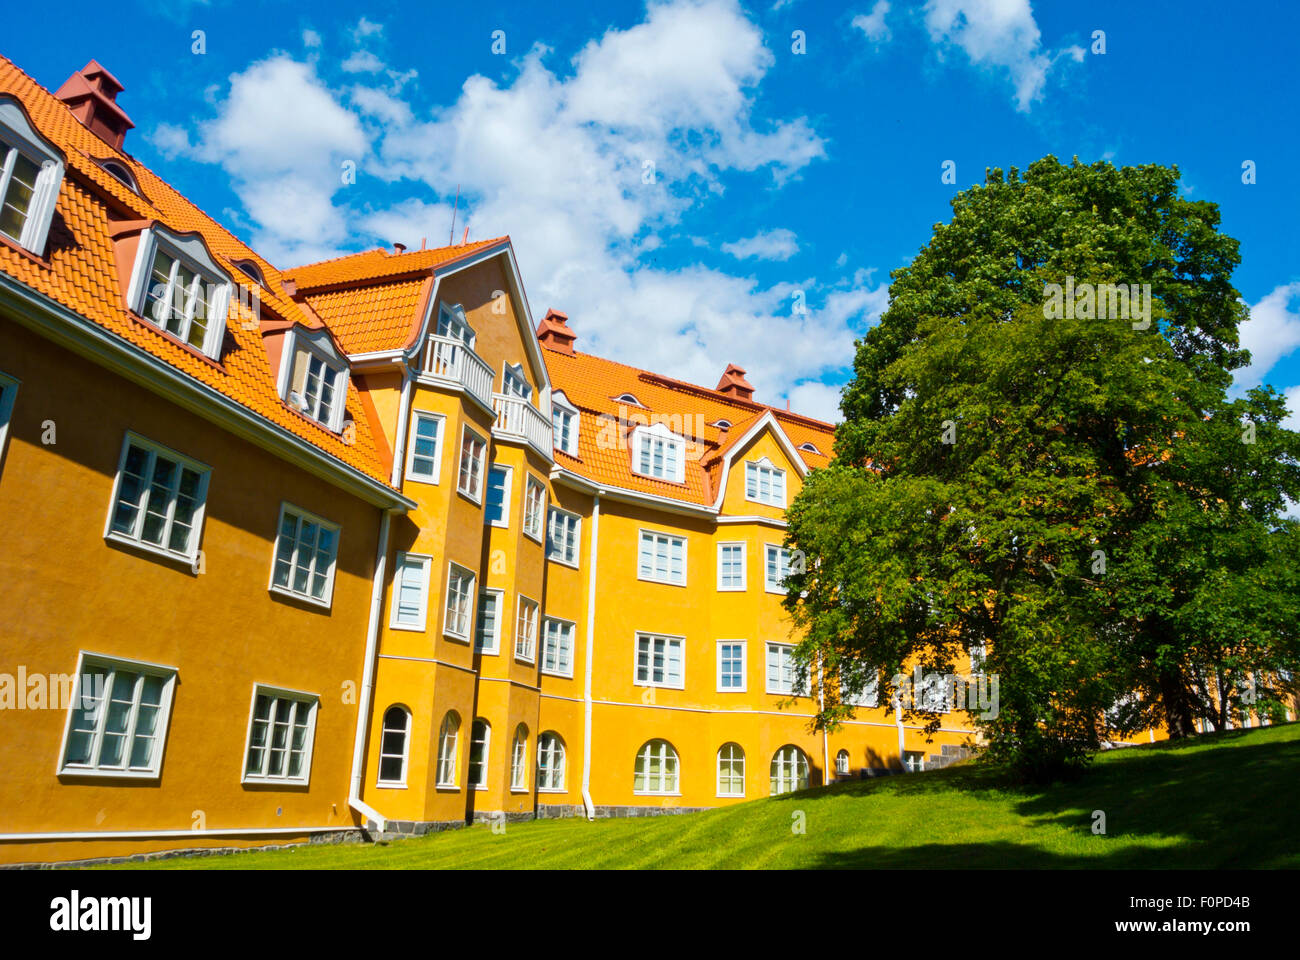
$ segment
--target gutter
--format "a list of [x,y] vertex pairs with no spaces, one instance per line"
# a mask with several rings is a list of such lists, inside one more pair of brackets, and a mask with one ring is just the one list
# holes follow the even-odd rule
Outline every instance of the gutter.
[[584,744],[581,792],[588,821],[595,820],[594,806],[590,792],[590,785],[593,697],[592,693],[593,659],[595,636],[595,615],[597,588],[597,565],[600,510],[600,497],[597,493],[593,498],[593,511],[591,521],[591,537],[587,616],[587,633],[584,669]]
[[363,668],[362,686],[357,704],[357,718],[348,804],[350,808],[376,824],[376,832],[383,833],[386,828],[386,818],[361,800],[362,775],[365,757],[366,732],[372,709],[374,677],[376,666],[384,580],[391,515],[389,511],[384,511],[381,516]]

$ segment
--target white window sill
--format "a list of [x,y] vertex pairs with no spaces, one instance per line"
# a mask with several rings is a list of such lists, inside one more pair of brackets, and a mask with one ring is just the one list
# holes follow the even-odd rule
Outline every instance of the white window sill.
[[482,507],[482,502],[481,497],[476,497],[464,490],[458,487],[457,492],[460,496],[478,507]]
[[535,534],[527,530],[524,530],[524,535],[529,539],[540,545],[544,542],[540,532]]
[[548,554],[546,559],[551,562],[568,567],[575,570],[579,570],[579,564],[575,561],[570,561],[554,556]]
[[679,581],[649,577],[638,574],[637,579],[638,581],[663,585],[685,587],[688,585],[685,579]]
[[404,790],[408,789],[408,785],[404,782],[400,783],[394,783],[376,782],[375,786],[377,789],[400,790]]
[[107,779],[132,779],[136,780],[151,779],[156,780],[160,778],[160,771],[152,770],[117,770],[88,767],[63,766],[57,772],[57,776],[71,776]]
[[254,785],[263,784],[275,786],[297,786],[304,787],[309,785],[309,776],[304,778],[287,778],[244,776],[241,780],[241,784],[248,785],[250,784]]
[[494,521],[490,521],[488,525],[494,528],[501,529],[509,529],[509,522],[507,521],[500,522]]
[[544,666],[541,670],[542,675],[547,676],[565,679],[573,679],[574,675],[572,671],[568,673],[563,673],[556,671],[546,669]]
[[717,589],[718,592],[731,592],[742,593],[747,592],[747,586],[734,587],[718,586]]
[[440,486],[440,478],[432,478],[419,476],[408,471],[403,474],[403,480],[407,480],[427,485]]
[[397,631],[427,633],[427,620],[419,625],[410,625],[390,622],[390,629]]
[[717,687],[716,692],[720,694],[735,693],[744,693],[748,692],[746,687]]
[[283,596],[287,598],[329,610],[331,606],[331,599],[322,600],[281,587],[273,585],[268,588],[269,592]]
[[525,787],[514,787],[512,786],[509,791],[513,794],[526,794],[530,793],[529,788]]
[[730,794],[716,793],[715,796],[721,799],[742,799],[747,795],[743,793],[735,794]]
[[183,564],[192,570],[198,555],[197,551],[191,554],[181,554],[138,540],[123,535],[113,531],[111,531],[105,535],[105,539],[110,541],[179,563]]
[[680,797],[683,795],[679,792],[661,792],[643,791],[633,790],[634,795],[639,796],[675,797]]
[[469,636],[462,636],[448,631],[444,631],[444,637],[449,640],[468,645],[471,643]]
[[565,788],[538,788],[538,794],[567,794],[569,791]]
[[476,646],[475,653],[486,656],[499,656],[499,648],[494,647],[490,649],[486,648],[477,648]]
[[436,785],[436,791],[441,792],[452,792],[459,793],[460,790],[459,786],[452,784],[443,784],[441,783]]
[[634,686],[660,689],[677,690],[685,690],[684,683],[678,685],[674,685],[637,680],[634,680]]
[[523,656],[516,653],[514,657],[514,661],[526,664],[533,667],[536,663],[535,657],[532,658]]

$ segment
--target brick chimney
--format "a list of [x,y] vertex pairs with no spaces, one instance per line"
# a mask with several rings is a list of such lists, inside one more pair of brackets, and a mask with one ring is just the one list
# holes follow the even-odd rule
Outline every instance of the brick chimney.
[[406,249],[406,245],[399,242],[393,242],[393,255],[401,255],[405,253]]
[[546,315],[539,325],[537,332],[538,339],[543,346],[555,351],[569,355],[574,355],[573,343],[576,339],[576,335],[567,324],[567,315],[554,309],[549,309]]
[[751,401],[753,396],[754,388],[745,378],[745,370],[734,364],[728,364],[726,369],[716,388],[720,392],[728,396],[747,401]]
[[135,125],[115,101],[117,96],[125,87],[95,60],[91,60],[82,70],[73,74],[54,95],[69,107],[80,122],[96,135],[117,150],[121,150],[126,132]]

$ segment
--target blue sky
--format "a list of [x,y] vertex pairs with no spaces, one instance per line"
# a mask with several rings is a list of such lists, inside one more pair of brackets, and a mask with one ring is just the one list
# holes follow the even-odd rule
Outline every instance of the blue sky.
[[[119,101],[136,123],[126,147],[282,268],[381,243],[447,243],[455,190],[461,193],[455,239],[511,234],[535,315],[552,306],[567,312],[584,349],[712,386],[729,361],[745,366],[761,400],[832,419],[857,337],[887,304],[888,273],[916,255],[957,190],[981,180],[986,166],[1025,166],[1042,155],[1178,164],[1188,196],[1220,204],[1224,230],[1241,241],[1243,261],[1234,280],[1253,315],[1242,337],[1256,359],[1238,386],[1271,383],[1300,404],[1300,236],[1294,227],[1300,194],[1291,165],[1300,145],[1293,38],[1300,33],[1300,5],[1283,4],[1248,15],[1215,3],[1048,2],[1023,0],[864,0],[846,5],[790,0],[743,5],[731,0],[587,4],[229,3],[74,3],[61,8],[67,29],[51,30],[46,9],[28,4],[9,10],[3,53],[52,90],[93,56],[127,87]],[[940,180],[947,160],[956,164],[957,185]],[[1256,183],[1241,182],[1246,160],[1255,163]],[[1105,32],[1105,54],[1092,53],[1097,29]]]

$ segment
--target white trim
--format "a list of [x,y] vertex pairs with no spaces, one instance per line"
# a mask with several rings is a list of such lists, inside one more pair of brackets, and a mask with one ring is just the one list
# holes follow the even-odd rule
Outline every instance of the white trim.
[[[241,783],[276,784],[291,786],[308,786],[310,781],[317,716],[320,698],[317,694],[254,681],[253,686],[243,755],[241,759]],[[268,756],[272,750],[275,718],[275,703],[281,699],[309,705],[309,710],[303,762],[303,773],[299,776],[274,776],[267,774],[251,774],[247,771],[249,754],[252,748],[251,738],[258,695],[268,696],[271,701],[271,712],[268,717],[267,740],[262,749]],[[286,770],[292,754],[292,743],[293,725],[291,721],[285,748]],[[294,720],[298,716],[295,709]]]
[[[447,565],[446,589],[442,606],[442,635],[463,642],[472,643],[475,615],[477,611],[478,594],[477,573],[471,568],[448,560]],[[467,573],[470,585],[470,608],[468,612],[466,632],[463,634],[448,627],[450,601],[452,596],[452,585],[451,581],[452,567]]]
[[[747,541],[716,541],[716,591],[721,592],[737,592],[742,593],[747,591],[748,581],[747,577],[748,569],[748,558]],[[723,548],[739,546],[741,550],[741,586],[723,586]]]
[[[470,427],[468,423],[463,423],[457,462],[457,471],[456,488],[458,493],[477,506],[482,506],[484,501],[483,496],[486,484],[487,458],[489,447],[487,439]],[[478,459],[479,468],[478,477],[478,492],[477,496],[464,489],[461,484],[461,478],[465,456],[465,445],[467,432],[482,444],[482,450]]]
[[[514,638],[513,657],[516,661],[532,665],[536,664],[540,637],[542,618],[540,602],[529,597],[521,592],[517,592],[515,605],[513,610],[515,627],[513,633]],[[521,655],[519,651],[519,621],[525,602],[532,605],[534,616],[532,626],[533,631],[532,644],[532,656]]]
[[752,524],[765,525],[784,529],[788,527],[787,521],[777,518],[752,515],[733,515],[729,516],[717,516],[715,522],[720,525],[725,524]]
[[[716,693],[747,693],[747,679],[749,666],[748,657],[748,641],[744,639],[717,639],[715,647],[716,651],[715,660],[715,671]],[[741,653],[740,679],[741,683],[739,687],[726,687],[722,686],[723,670],[723,663],[722,648],[724,644],[729,645],[740,645]]]
[[[788,486],[786,478],[787,471],[778,467],[767,455],[755,460],[745,460],[744,465],[745,469],[743,478],[744,500],[785,510],[788,504]],[[769,475],[769,487],[773,486],[776,475],[780,477],[781,495],[779,504],[776,500],[765,500],[758,496],[750,497],[749,492],[749,481],[751,469],[756,473],[756,489],[761,490],[761,481],[764,471]]]
[[373,720],[374,675],[376,671],[388,544],[391,516],[390,511],[382,511],[376,548],[360,694],[357,705],[348,804],[349,808],[376,823],[376,829],[382,832],[387,824],[383,815],[360,799],[366,755],[367,733]]
[[[661,422],[649,425],[639,425],[635,427],[630,438],[631,472],[635,475],[667,482],[681,484],[685,483],[686,442],[684,437],[673,433]],[[664,461],[667,467],[667,450],[669,446],[676,447],[675,465],[671,475],[665,474],[661,476],[653,472],[653,456],[651,472],[647,473],[640,470],[641,453],[643,445],[653,441],[662,441],[665,445]]]
[[[410,414],[405,471],[403,479],[430,485],[439,485],[443,466],[444,441],[446,430],[446,414],[420,409],[411,409]],[[421,418],[436,421],[438,426],[433,457],[434,474],[430,477],[423,476],[415,472],[416,442],[419,422]]]
[[784,596],[790,592],[778,582],[775,587],[768,578],[768,551],[774,549],[778,551],[778,573],[780,568],[779,558],[782,553],[787,554],[786,565],[787,571],[789,570],[790,558],[794,553],[782,544],[776,544],[765,541],[762,562],[764,589],[766,593]]
[[[553,431],[554,448],[574,456],[578,453],[581,428],[581,413],[562,391],[557,390],[552,393],[551,400],[551,416]],[[560,431],[554,429],[555,412],[557,408],[562,412],[570,415],[574,418],[568,444],[560,445]]]
[[[489,777],[490,751],[492,732],[492,725],[486,718],[476,717],[471,723],[467,758],[466,781],[467,789],[472,789],[478,791],[486,791],[489,787]],[[483,743],[483,752],[480,767],[482,780],[477,782],[472,779],[474,763],[474,728],[479,723],[483,724],[486,731]]]
[[594,819],[595,809],[590,790],[593,696],[593,670],[597,589],[598,545],[600,514],[600,496],[596,495],[593,499],[587,606],[586,641],[584,672],[583,764],[582,769],[581,793],[588,822]]
[[[715,797],[732,799],[745,797],[747,792],[748,757],[746,752],[739,742],[730,739],[721,744],[715,753]],[[741,788],[739,793],[722,793],[722,770],[722,750],[729,746],[735,746],[740,752],[740,784]]]
[[[29,203],[27,216],[17,242],[21,246],[38,257],[43,257],[50,227],[65,171],[63,154],[45,139],[28,121],[24,108],[16,97],[7,94],[0,97],[0,144],[13,148],[40,168]],[[4,163],[0,172],[0,202],[3,202],[3,189],[12,163]]]
[[[460,732],[463,721],[458,711],[451,709],[445,711],[438,729],[435,754],[435,790],[460,790],[458,779],[459,770],[458,766],[460,745]],[[455,718],[454,742],[450,755],[451,779],[443,780],[444,752],[446,741],[445,729],[451,717]]]
[[[282,501],[272,541],[272,554],[268,587],[268,591],[328,609],[331,609],[341,530],[340,525],[324,519],[287,501]],[[298,517],[298,525],[294,538],[295,556],[299,545],[298,533],[301,529],[301,524],[308,521],[333,533],[334,542],[323,598],[317,598],[310,594],[310,580],[307,593],[297,592],[289,585],[282,586],[275,584],[276,566],[278,560],[280,540],[286,513],[291,511]],[[292,583],[295,565],[292,554],[289,561],[289,583]],[[313,565],[315,561],[316,548],[313,548]]]
[[[548,519],[549,499],[546,484],[525,469],[524,499],[521,520],[524,535],[538,544],[545,546]],[[536,533],[529,529],[528,522],[528,500],[529,490],[535,487],[541,491],[540,504],[537,514]]]
[[[683,534],[678,534],[641,526],[638,530],[637,545],[637,579],[641,581],[676,586],[686,587],[688,583],[688,538]],[[644,575],[642,571],[642,559],[645,540],[647,536],[651,538],[662,537],[670,541],[668,549],[672,549],[672,541],[679,541],[681,550],[682,574],[680,580],[671,579],[672,555],[668,555],[669,576],[662,578],[651,575]],[[654,555],[652,549],[651,566],[653,568]]]
[[[798,686],[797,677],[797,666],[794,662],[794,651],[796,644],[770,640],[766,640],[762,649],[765,681],[763,690],[767,694],[777,696],[806,697],[811,695],[811,675],[807,679],[805,685],[801,690]],[[791,662],[791,673],[790,690],[773,689],[773,679],[768,655],[770,647],[778,647],[786,650]]]
[[[548,504],[545,529],[545,555],[547,561],[557,563],[575,569],[579,568],[581,557],[581,538],[582,518],[581,514],[561,508],[552,504]],[[573,521],[573,561],[552,554],[551,549],[552,540],[551,536],[552,520],[552,514],[561,515]]]
[[[543,675],[572,679],[574,675],[574,664],[576,657],[576,648],[577,626],[576,621],[559,617],[547,616],[542,619],[541,637],[540,641],[542,649],[539,661],[541,665],[540,670]],[[549,669],[545,666],[546,658],[547,639],[549,632],[548,626],[553,623],[570,625],[568,657],[569,665],[567,673],[557,669]]]
[[[428,600],[430,595],[431,577],[434,558],[430,555],[399,551],[395,557],[389,625],[390,629],[423,633],[427,631]],[[409,561],[415,561],[421,568],[420,600],[417,617],[418,623],[404,623],[399,620],[401,595],[400,591],[403,566]]]
[[[148,439],[128,429],[124,437],[110,499],[104,530],[105,539],[173,560],[178,560],[192,565],[198,557],[206,516],[206,501],[212,469],[208,465],[179,453],[163,444]],[[137,504],[137,527],[142,529],[148,505],[147,498],[151,494],[152,468],[157,456],[161,454],[177,463],[178,467],[198,473],[200,478],[195,500],[197,504],[191,523],[191,535],[187,551],[183,553],[146,542],[138,535],[119,532],[113,529],[113,521],[118,505],[128,452],[133,445],[145,450],[150,454],[149,468],[150,476],[145,478],[140,500]],[[173,496],[167,504],[167,524],[164,530],[165,538],[170,539],[175,504]]]
[[[489,526],[504,529],[509,529],[512,511],[513,481],[514,469],[512,465],[495,462],[489,464],[485,473],[484,496],[484,514]],[[488,489],[490,485],[490,477],[493,470],[505,471],[505,481],[502,494],[501,513],[501,520],[487,520],[488,498]]]
[[[651,687],[667,689],[685,689],[686,653],[686,638],[682,636],[644,631],[636,631],[634,635],[633,656],[633,685],[640,687]],[[667,678],[667,656],[668,642],[676,641],[680,652],[680,660],[681,672],[680,683],[654,682],[653,677],[654,669],[653,660],[655,640],[665,640],[665,661],[664,674]],[[650,659],[647,665],[647,680],[638,680],[640,644],[643,637],[651,641],[649,649]]]
[[5,458],[13,411],[15,406],[16,398],[21,381],[14,377],[0,372],[0,469],[2,469]]
[[[413,733],[413,713],[403,702],[394,702],[384,709],[380,717],[380,727],[377,757],[375,787],[381,789],[406,789],[409,766],[410,746]],[[394,708],[402,712],[405,724],[403,735],[400,778],[396,780],[381,780],[384,758],[384,739],[389,730],[386,724],[386,717]]]
[[197,284],[206,282],[208,315],[202,344],[196,348],[210,359],[219,361],[228,318],[228,310],[234,281],[226,270],[219,265],[201,236],[177,234],[156,221],[140,233],[132,274],[128,287],[128,305],[133,312],[151,326],[189,345],[188,336],[197,304],[196,293],[192,291],[186,295],[186,315],[182,334],[166,331],[166,321],[159,322],[146,308],[151,287],[153,266],[160,251],[175,261],[169,273],[168,296],[178,270],[176,264],[184,264],[196,277]]
[[[484,587],[479,590],[478,605],[476,612],[475,635],[475,652],[484,655],[496,656],[500,654],[501,631],[505,592],[502,588]],[[492,644],[491,648],[479,646],[479,632],[482,628],[483,620],[481,613],[482,601],[485,595],[494,595],[496,600]]]
[[809,469],[771,411],[767,410],[740,439],[731,445],[723,461],[723,471],[713,509],[715,513],[720,511],[727,492],[729,476],[734,456],[743,449],[766,428],[771,428],[777,441],[794,467],[800,478],[806,477]]
[[[646,741],[638,748],[634,757],[634,774],[633,795],[658,796],[681,796],[681,758],[679,753],[672,742],[663,737],[653,737]],[[672,778],[673,790],[661,790],[639,789],[635,788],[636,776],[636,770],[647,747],[659,742],[665,745],[672,754],[674,774]],[[647,766],[646,779],[649,780],[649,771]],[[661,773],[661,780],[666,779]],[[661,751],[661,759],[664,758]]]
[[[335,433],[342,432],[345,417],[350,378],[350,370],[347,357],[337,350],[327,329],[313,330],[294,325],[285,336],[282,350],[277,387],[280,398],[291,408]],[[297,355],[301,351],[321,361],[322,368],[333,373],[333,398],[328,420],[321,420],[314,413],[291,399],[292,377]],[[322,387],[324,382],[324,373],[322,373]]]

